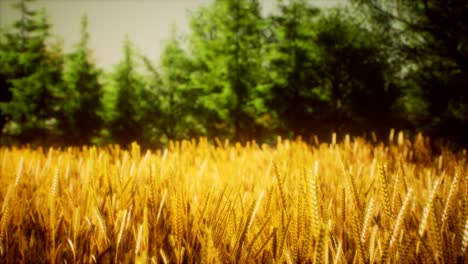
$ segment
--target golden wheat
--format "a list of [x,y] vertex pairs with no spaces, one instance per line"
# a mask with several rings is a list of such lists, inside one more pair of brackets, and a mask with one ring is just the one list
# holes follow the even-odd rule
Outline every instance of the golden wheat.
[[444,148],[437,157],[429,148],[427,139],[419,134],[414,141],[401,132],[391,131],[387,144],[379,143],[374,136],[372,144],[361,138],[345,137],[340,143],[336,134],[332,136],[332,144],[327,144],[315,137],[311,145],[300,139],[292,141],[279,138],[274,146],[250,142],[244,145],[217,140],[212,144],[206,138],[169,143],[166,149],[144,151],[135,143],[128,150],[118,146],[56,149],[0,148],[0,197],[2,204],[0,227],[0,262],[49,263],[269,263],[415,263],[464,263],[468,243],[468,164],[465,152],[452,152]]
[[395,221],[395,223],[390,240],[389,245],[390,243],[390,247],[392,247],[396,240],[401,230],[402,223],[403,223],[406,211],[406,209],[411,198],[412,193],[412,189],[410,189],[407,194],[404,201],[402,206]]
[[8,246],[4,244],[6,239],[7,234],[7,230],[10,216],[10,205],[9,205],[14,186],[9,186],[9,187],[5,196],[4,199],[2,207],[2,216],[0,224],[0,252],[2,256],[5,254]]

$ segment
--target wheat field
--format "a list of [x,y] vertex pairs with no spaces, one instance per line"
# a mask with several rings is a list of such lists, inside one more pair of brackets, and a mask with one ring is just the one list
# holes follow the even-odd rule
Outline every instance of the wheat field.
[[418,263],[464,263],[468,239],[468,189],[467,156],[465,151],[455,153],[444,149],[438,156],[430,152],[427,138],[419,135],[413,139],[405,138],[402,132],[394,136],[393,130],[385,143],[371,143],[359,138],[346,137],[339,143],[333,135],[332,142],[307,144],[299,139],[294,141],[278,139],[275,146],[261,145],[251,142],[243,146],[226,142],[208,143],[207,139],[173,142],[164,150],[142,151],[136,143],[127,151],[118,146],[53,149],[36,149],[13,147],[0,149],[0,189],[1,207],[0,237],[1,263]]

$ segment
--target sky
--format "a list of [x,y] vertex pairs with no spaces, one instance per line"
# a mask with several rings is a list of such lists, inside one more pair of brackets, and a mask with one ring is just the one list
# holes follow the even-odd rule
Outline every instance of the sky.
[[[122,47],[126,34],[140,52],[156,62],[164,46],[170,36],[173,25],[177,27],[177,31],[182,37],[190,32],[189,25],[190,14],[194,12],[200,5],[208,5],[213,0],[38,0],[31,5],[34,8],[45,8],[52,26],[52,33],[58,40],[63,42],[65,52],[71,51],[79,40],[80,34],[80,20],[85,13],[88,17],[88,30],[90,34],[89,48],[93,51],[93,56],[98,66],[108,69],[120,61],[122,54]],[[10,7],[17,0],[0,0],[0,27],[6,27],[19,18],[19,13]],[[332,6],[343,2],[346,0],[309,0],[317,6]],[[260,0],[264,13],[270,13],[274,8],[276,0]]]

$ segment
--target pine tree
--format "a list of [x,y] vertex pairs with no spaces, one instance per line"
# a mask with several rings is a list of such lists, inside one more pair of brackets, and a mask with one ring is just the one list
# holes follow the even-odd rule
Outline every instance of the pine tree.
[[161,127],[168,138],[173,139],[179,139],[197,136],[203,134],[204,128],[200,125],[201,123],[199,112],[199,107],[196,103],[196,98],[199,92],[190,85],[190,74],[194,71],[192,62],[185,50],[181,47],[181,43],[177,36],[175,26],[169,41],[166,45],[162,53],[160,60],[161,76],[160,102],[161,118],[163,121]]
[[13,6],[20,11],[21,18],[13,24],[13,30],[8,30],[4,35],[5,39],[0,53],[1,61],[0,71],[2,76],[2,93],[7,95],[0,107],[3,117],[7,122],[7,127],[3,129],[7,134],[23,142],[40,141],[44,142],[51,139],[56,131],[58,98],[56,92],[60,89],[62,62],[62,57],[60,48],[45,45],[49,35],[50,26],[44,11],[37,11],[29,9],[28,4],[32,0],[23,0]]
[[201,90],[201,94],[198,100],[205,110],[206,126],[210,135],[222,135],[233,136],[237,139],[241,139],[254,136],[257,128],[256,120],[260,114],[264,110],[263,101],[259,94],[261,86],[260,77],[262,73],[263,34],[264,22],[261,16],[258,0],[215,0],[210,7],[202,8],[192,19],[191,25],[192,33],[190,45],[194,61],[195,70],[191,76],[192,85]]
[[143,115],[141,115],[141,120],[144,124],[143,129],[143,137],[140,143],[147,146],[156,146],[167,142],[167,138],[163,139],[166,135],[164,131],[164,126],[167,121],[163,106],[165,98],[164,93],[164,88],[162,84],[162,77],[159,68],[146,56],[142,56],[143,65],[146,71],[143,76],[143,88],[141,97],[145,100],[141,101],[140,110]]
[[143,76],[137,72],[137,66],[135,58],[135,52],[130,41],[127,37],[124,43],[123,50],[124,56],[122,60],[116,67],[111,77],[112,89],[115,94],[115,100],[109,122],[109,129],[110,135],[113,141],[123,146],[127,146],[132,142],[142,140],[144,133],[144,117],[146,114],[143,106],[147,103],[142,93],[145,85]]
[[10,89],[10,85],[8,79],[10,76],[8,65],[6,64],[7,60],[7,55],[6,51],[8,47],[3,31],[0,27],[0,137],[3,133],[3,129],[8,119],[7,115],[2,110],[2,104],[9,102],[11,100],[12,96]]
[[393,52],[392,60],[399,60],[398,66],[400,70],[395,77],[401,80],[400,84],[403,88],[404,94],[400,99],[402,114],[418,127],[424,129],[435,136],[447,137],[468,147],[468,140],[466,136],[468,132],[468,70],[468,5],[466,0],[441,1],[437,0],[375,0],[371,1],[353,0],[360,14],[369,19],[372,29],[386,37],[389,41],[384,43],[387,49]]
[[393,107],[396,102],[399,92],[391,77],[393,73],[388,59],[389,55],[387,50],[381,46],[385,39],[364,26],[351,9],[331,9],[324,13],[314,22],[315,34],[313,39],[316,55],[319,59],[316,70],[320,77],[318,85],[325,88],[329,96],[325,109],[329,109],[322,116],[331,121],[331,129],[360,134],[370,130],[379,131],[386,135],[389,126],[401,128],[403,124],[396,123],[392,111]]
[[319,13],[318,9],[313,7],[304,0],[277,1],[279,13],[269,18],[271,35],[268,47],[267,63],[269,71],[269,91],[267,95],[268,105],[277,120],[276,130],[282,134],[289,134],[300,135],[310,131],[314,119],[318,119],[318,108],[322,108],[327,98],[327,92],[317,84],[319,77],[316,70],[318,62],[319,63],[313,43],[315,31],[313,22]]
[[81,41],[76,45],[76,50],[67,56],[65,62],[65,67],[63,73],[64,88],[62,96],[65,100],[62,109],[62,117],[59,125],[63,134],[63,138],[69,144],[77,144],[79,145],[92,143],[93,137],[97,136],[102,126],[102,119],[100,115],[102,108],[101,98],[103,93],[101,84],[99,80],[101,72],[93,63],[90,56],[90,51],[88,47],[89,36],[88,29],[88,21],[85,15],[81,22]]

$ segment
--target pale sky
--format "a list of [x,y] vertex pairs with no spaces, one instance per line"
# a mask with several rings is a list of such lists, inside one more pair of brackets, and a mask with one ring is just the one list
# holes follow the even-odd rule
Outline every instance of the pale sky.
[[[88,30],[90,34],[90,47],[93,52],[93,56],[98,65],[107,69],[120,61],[122,54],[122,46],[126,33],[138,50],[149,57],[154,61],[158,61],[162,49],[170,36],[172,25],[176,24],[179,35],[189,34],[189,15],[201,5],[207,5],[213,0],[74,0],[39,0],[30,5],[34,8],[45,7],[52,26],[52,33],[63,40],[64,51],[70,51],[80,38],[80,22],[82,15],[86,14],[88,18]],[[16,0],[0,0],[0,27],[4,27],[19,18],[19,14],[10,7]],[[309,0],[317,6],[332,6],[343,2],[346,0]],[[264,13],[270,13],[276,4],[276,0],[260,0]]]

